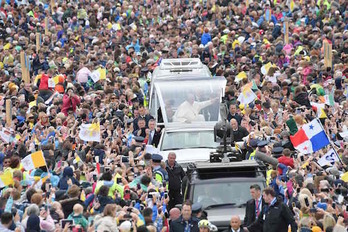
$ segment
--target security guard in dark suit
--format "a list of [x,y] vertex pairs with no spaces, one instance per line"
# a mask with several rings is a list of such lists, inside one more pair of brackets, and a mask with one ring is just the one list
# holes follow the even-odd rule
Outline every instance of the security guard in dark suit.
[[262,198],[261,192],[261,188],[258,184],[254,184],[250,186],[250,193],[252,197],[246,204],[246,209],[244,221],[244,226],[248,226],[252,224],[257,218],[260,213],[261,213],[263,205],[265,205],[265,203],[263,199]]
[[252,232],[288,232],[288,226],[291,225],[291,232],[297,232],[297,225],[295,221],[294,216],[291,211],[285,203],[280,199],[276,199],[276,194],[273,188],[268,187],[263,190],[263,198],[266,204],[262,207],[262,211],[258,217],[256,221],[249,226],[243,229]]

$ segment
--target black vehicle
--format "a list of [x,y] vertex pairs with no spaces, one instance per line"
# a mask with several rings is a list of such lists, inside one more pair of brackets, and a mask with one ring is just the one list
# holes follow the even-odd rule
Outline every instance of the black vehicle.
[[259,184],[263,189],[266,185],[265,174],[261,165],[255,161],[244,160],[246,161],[241,161],[226,163],[197,162],[196,164],[188,167],[188,177],[183,190],[184,192],[184,199],[188,199],[195,203],[198,202],[203,205],[203,209],[207,212],[209,221],[218,227],[219,230],[227,229],[232,215],[239,215],[242,221],[244,219],[246,202],[250,199],[250,185],[255,184]]

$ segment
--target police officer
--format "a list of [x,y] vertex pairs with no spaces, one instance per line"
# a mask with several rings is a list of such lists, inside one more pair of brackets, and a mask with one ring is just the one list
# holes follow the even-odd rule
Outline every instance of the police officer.
[[161,155],[157,154],[153,154],[151,158],[152,160],[153,173],[156,181],[162,184],[164,183],[162,182],[168,182],[169,179],[167,171],[163,168],[161,166],[161,162],[163,158]]
[[265,140],[260,140],[262,141],[255,140],[257,141],[251,141],[251,145],[255,145],[253,144],[257,143],[257,149],[256,149],[250,154],[249,159],[250,160],[254,160],[255,158],[256,151],[264,152],[265,153],[267,152],[266,148],[266,144],[267,146],[269,142]]
[[285,203],[281,200],[276,198],[276,194],[273,188],[268,187],[263,190],[263,198],[266,204],[262,207],[262,211],[256,221],[249,226],[244,228],[244,230],[252,232],[288,232],[288,226],[291,225],[291,232],[297,232],[297,225],[295,221],[294,216],[291,211]]
[[207,220],[207,212],[202,210],[203,205],[197,202],[192,205],[192,215],[200,220],[205,220],[203,219]]

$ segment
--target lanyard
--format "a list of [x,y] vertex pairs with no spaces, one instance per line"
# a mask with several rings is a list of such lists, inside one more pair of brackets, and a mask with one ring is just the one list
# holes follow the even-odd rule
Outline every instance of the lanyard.
[[276,203],[277,199],[275,198],[274,198],[269,205],[269,206],[266,207],[265,214],[268,213],[269,210],[271,206],[272,206]]
[[255,201],[259,204],[256,205],[255,214],[256,218],[257,218],[261,210],[262,198],[261,198],[257,201]]

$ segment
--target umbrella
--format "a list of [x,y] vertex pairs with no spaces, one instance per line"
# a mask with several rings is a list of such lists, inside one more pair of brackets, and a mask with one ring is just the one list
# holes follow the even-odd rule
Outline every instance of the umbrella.
[[81,83],[86,83],[88,81],[88,77],[91,73],[91,72],[88,68],[84,67],[78,71],[76,77],[77,81]]

